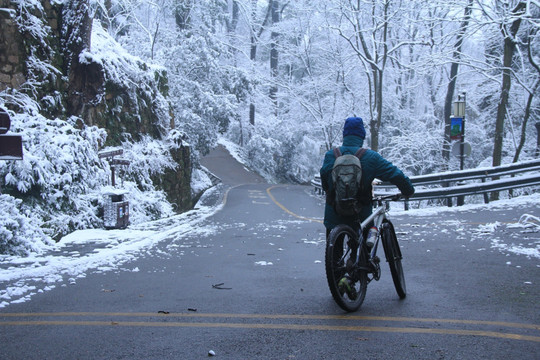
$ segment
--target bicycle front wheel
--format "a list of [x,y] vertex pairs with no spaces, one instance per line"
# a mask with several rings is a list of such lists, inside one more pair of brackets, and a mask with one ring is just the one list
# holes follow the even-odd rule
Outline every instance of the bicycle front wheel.
[[394,285],[398,296],[402,299],[406,297],[406,286],[404,274],[401,262],[402,256],[393,225],[390,221],[385,221],[381,227],[381,237],[387,262],[388,262]]
[[365,251],[358,251],[358,236],[352,228],[346,225],[337,225],[330,233],[327,244],[325,258],[325,265],[328,284],[332,295],[336,303],[343,309],[349,312],[357,311],[363,302],[366,294],[368,279],[367,271],[358,269],[354,265],[359,252],[360,254],[360,259],[359,263],[365,265],[367,263]]

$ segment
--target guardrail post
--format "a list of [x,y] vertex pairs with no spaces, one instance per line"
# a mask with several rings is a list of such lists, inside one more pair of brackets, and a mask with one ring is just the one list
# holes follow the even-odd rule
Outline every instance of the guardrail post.
[[[452,207],[453,205],[452,197],[445,198],[447,207]],[[443,182],[441,183],[442,187],[449,187],[450,185],[450,183],[448,182]]]
[[[488,193],[484,193],[483,195],[484,199],[484,203],[487,204],[489,203],[489,197]],[[486,178],[482,178],[481,181],[483,183],[487,182],[486,181]]]
[[[463,195],[457,197],[457,206],[463,206],[464,204],[464,202],[465,196]],[[457,184],[458,186],[467,184],[464,182],[458,182]]]
[[540,121],[533,125],[536,126],[536,150],[534,155],[536,157],[540,156]]

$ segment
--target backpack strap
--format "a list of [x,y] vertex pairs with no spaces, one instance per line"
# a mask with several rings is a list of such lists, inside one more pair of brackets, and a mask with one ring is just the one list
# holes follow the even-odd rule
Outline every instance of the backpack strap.
[[361,159],[363,155],[367,152],[367,149],[365,148],[359,148],[355,154],[355,156],[356,156],[360,159]]
[[[367,149],[365,148],[359,148],[354,155],[359,158],[360,160],[365,153],[366,153]],[[335,147],[333,150],[334,155],[336,159],[340,156],[342,155],[342,154],[339,147]]]

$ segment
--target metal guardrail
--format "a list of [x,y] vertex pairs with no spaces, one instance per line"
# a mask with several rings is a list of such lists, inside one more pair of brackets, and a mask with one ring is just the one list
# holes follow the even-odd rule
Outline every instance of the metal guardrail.
[[[472,169],[461,171],[448,172],[435,174],[416,176],[410,178],[416,189],[415,194],[409,198],[409,201],[417,201],[435,199],[446,199],[454,197],[461,197],[473,195],[484,194],[484,202],[488,202],[487,193],[514,189],[522,187],[533,186],[540,186],[540,159],[535,160],[488,168]],[[383,182],[375,187],[375,195],[387,194],[395,190],[395,186],[387,182]],[[315,190],[319,194],[324,194],[318,174],[311,183]],[[514,176],[518,173],[533,172],[532,174],[523,176]],[[465,181],[481,180],[482,182],[465,183]],[[499,179],[504,176],[512,176],[511,178]],[[434,185],[440,186],[429,188],[424,187]],[[487,180],[495,178],[495,180]]]
[[[414,186],[421,185],[438,184],[446,182],[457,182],[506,176],[513,175],[524,172],[533,171],[540,171],[540,159],[488,168],[480,168],[449,172],[416,176],[410,178]],[[379,186],[394,186],[388,182],[384,182]]]
[[[415,201],[443,198],[457,197],[470,195],[487,194],[487,193],[513,189],[522,187],[540,185],[540,175],[533,176],[524,176],[486,182],[466,184],[442,188],[441,187],[428,189],[418,189],[408,200]],[[485,197],[485,202],[489,202],[488,201]],[[377,194],[380,192],[376,191],[375,193]],[[384,194],[384,191],[379,193]]]

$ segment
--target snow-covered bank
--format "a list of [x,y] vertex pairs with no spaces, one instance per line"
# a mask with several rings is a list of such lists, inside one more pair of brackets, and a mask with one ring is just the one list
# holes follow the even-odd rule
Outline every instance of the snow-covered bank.
[[[500,200],[487,204],[473,204],[451,207],[428,207],[406,211],[399,204],[394,204],[389,215],[401,216],[408,215],[412,218],[431,217],[439,217],[441,223],[452,222],[458,233],[458,239],[467,239],[472,242],[478,240],[489,241],[491,248],[507,254],[523,255],[533,259],[540,259],[540,193],[508,199]],[[533,213],[522,213],[518,221],[509,219],[503,223],[499,221],[488,222],[484,224],[473,225],[472,232],[468,234],[464,231],[464,225],[467,221],[467,213],[472,214],[485,212],[489,213],[495,211],[518,209],[523,208],[537,208]],[[461,221],[445,220],[444,214],[463,214]],[[500,230],[505,230],[505,238],[500,237]]]
[[[221,208],[222,204],[207,206],[200,205],[193,210],[179,215],[130,227],[124,230],[104,230],[100,229],[76,231],[64,237],[48,251],[41,254],[32,254],[26,257],[0,255],[0,308],[10,304],[28,301],[35,294],[53,289],[58,286],[64,286],[76,283],[76,278],[84,278],[89,270],[100,272],[122,269],[131,261],[139,257],[159,243],[165,240],[172,242],[181,242],[184,237],[195,234],[209,234],[216,230],[211,226],[202,226],[201,223]],[[213,188],[204,195],[199,204],[204,203],[205,198],[214,196],[219,189]],[[135,268],[129,271],[139,271]]]
[[500,209],[517,207],[531,205],[538,205],[540,210],[540,193],[536,193],[530,195],[515,197],[516,198],[498,200],[487,204],[466,204],[462,206],[444,207],[428,207],[428,206],[416,209],[412,208],[407,211],[403,210],[403,207],[400,203],[392,204],[390,213],[393,214],[405,214],[404,213],[416,216],[433,216],[445,212],[449,212],[458,213],[466,211],[475,211]]

